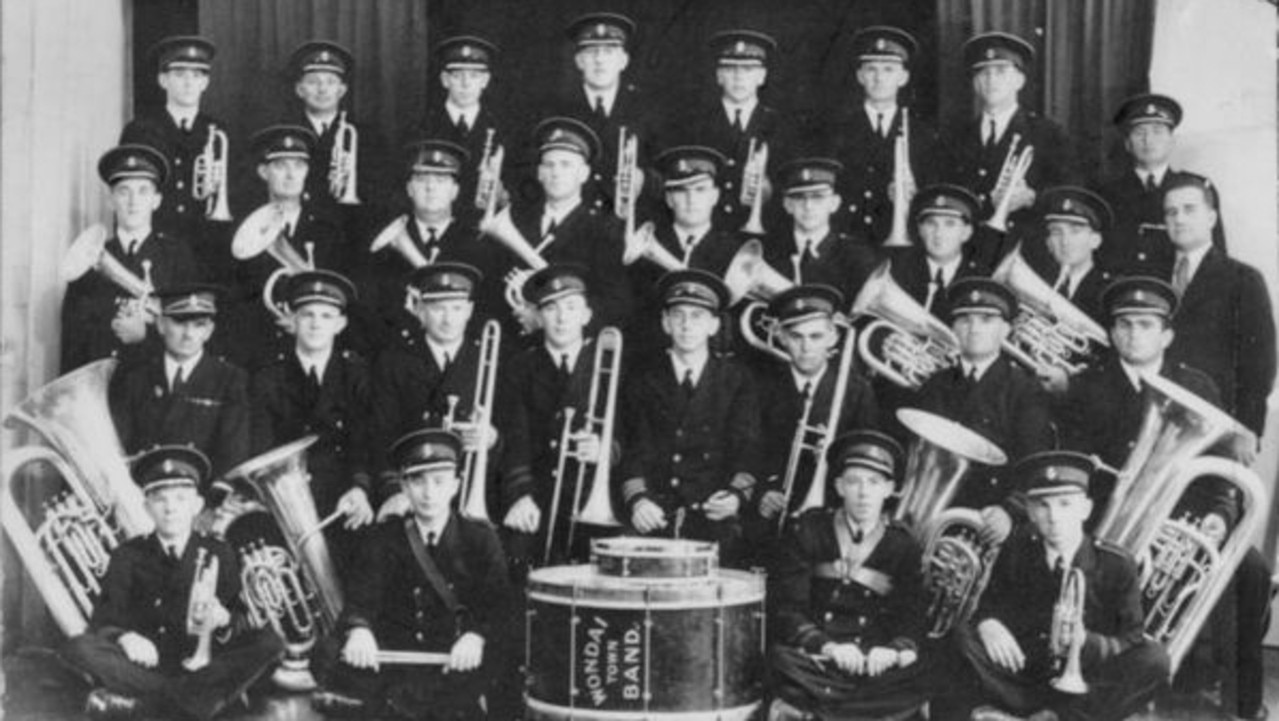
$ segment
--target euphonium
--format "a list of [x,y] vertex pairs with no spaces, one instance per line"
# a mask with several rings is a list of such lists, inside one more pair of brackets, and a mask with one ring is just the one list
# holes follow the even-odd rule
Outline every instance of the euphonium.
[[762,243],[757,239],[751,239],[742,245],[731,261],[723,279],[730,292],[730,306],[747,297],[767,301],[777,294],[794,286],[793,282],[774,269],[764,260]]
[[244,219],[233,238],[232,247],[233,256],[239,260],[248,260],[265,252],[278,261],[281,266],[269,276],[262,290],[262,299],[265,306],[276,318],[284,319],[289,316],[287,306],[274,300],[274,288],[281,278],[305,271],[314,270],[314,245],[311,241],[305,244],[307,258],[298,253],[289,240],[283,213],[279,207],[271,202],[259,207]]
[[858,353],[863,360],[875,372],[897,385],[906,388],[919,388],[933,373],[956,364],[959,344],[952,331],[906,292],[892,279],[890,261],[884,261],[868,279],[857,296],[850,311],[851,317],[871,316],[876,319],[864,327],[859,335]]
[[991,192],[990,196],[994,209],[991,216],[985,223],[989,227],[1002,232],[1007,230],[1008,217],[1012,210],[1013,191],[1019,186],[1023,185],[1033,161],[1034,153],[1033,145],[1018,151],[1022,135],[1014,133],[995,185]]
[[60,276],[64,282],[74,281],[91,270],[96,271],[132,297],[132,301],[154,316],[158,316],[160,310],[158,301],[154,296],[154,289],[150,274],[151,260],[142,260],[143,278],[139,278],[105,249],[108,231],[102,224],[93,224],[76,237],[64,257],[60,266]]
[[[577,523],[586,523],[598,526],[614,527],[620,525],[613,512],[610,496],[610,480],[615,417],[620,376],[623,338],[619,329],[608,327],[601,330],[596,342],[591,384],[580,428],[574,433],[575,408],[565,407],[551,507],[545,518],[547,527],[544,563],[550,563],[554,546],[554,539],[560,500],[569,460],[576,460],[576,466],[565,551],[571,555]],[[594,462],[586,462],[577,455],[575,435],[594,434],[599,438],[599,458]],[[591,485],[583,506],[582,499],[587,482]]]
[[346,120],[346,110],[339,113],[331,157],[329,175],[330,193],[340,204],[355,205],[361,202],[357,195],[357,173],[358,129]]
[[1083,369],[1089,357],[1100,347],[1109,347],[1109,340],[1105,330],[1094,320],[1057,292],[1032,269],[1024,259],[1018,246],[998,265],[990,278],[1008,287],[1018,299],[1019,312],[1011,325],[1010,335],[1003,347],[1011,356],[1032,371],[1045,367],[1058,367],[1073,375]]
[[195,160],[193,169],[192,194],[195,200],[206,200],[206,218],[216,221],[232,221],[228,201],[228,165],[229,143],[226,133],[210,123],[208,139],[202,152]]
[[1082,569],[1072,567],[1065,572],[1058,601],[1054,604],[1050,640],[1050,653],[1064,664],[1060,675],[1051,680],[1050,685],[1059,692],[1078,695],[1088,693],[1088,683],[1083,679],[1081,663],[1082,642],[1079,631],[1084,621],[1084,611],[1086,599],[1086,582]]
[[425,267],[430,262],[416,246],[408,235],[407,226],[410,221],[410,215],[400,215],[385,226],[374,239],[369,248],[371,253],[376,253],[386,247],[390,247],[397,251],[414,269]]
[[[480,342],[480,355],[476,377],[476,385],[469,424],[474,426],[482,436],[481,449],[465,451],[460,470],[459,512],[469,518],[488,521],[487,492],[488,460],[489,450],[484,436],[491,425],[501,338],[501,327],[497,320],[491,319],[484,324]],[[449,396],[449,411],[443,426],[451,430],[459,424],[453,418],[458,396]]]
[[211,610],[217,600],[216,594],[219,568],[218,556],[209,554],[202,546],[198,551],[195,572],[189,597],[186,623],[188,635],[197,636],[197,646],[190,656],[182,660],[182,666],[188,671],[197,671],[209,665],[211,655],[211,645],[213,629],[209,623]]
[[[481,234],[489,236],[500,242],[513,252],[534,271],[547,267],[547,262],[525,238],[514,224],[510,216],[510,206],[498,210],[491,218],[485,217],[480,223],[478,228]],[[536,313],[525,301],[522,294],[523,285],[532,273],[530,270],[516,268],[509,272],[505,279],[505,298],[509,306],[522,323],[526,333],[536,329],[538,321]]]
[[504,148],[500,146],[494,147],[495,129],[488,127],[482,155],[478,164],[477,181],[474,205],[477,209],[483,211],[484,218],[491,218],[496,211],[496,207],[498,202],[502,168],[504,160]]
[[686,268],[685,264],[662,246],[656,237],[654,224],[650,221],[643,224],[637,231],[628,234],[625,238],[625,248],[623,258],[623,264],[630,265],[641,259],[647,260],[667,271],[682,270]]
[[241,567],[241,595],[248,613],[250,623],[257,628],[271,627],[285,643],[286,653],[272,679],[281,688],[292,690],[308,690],[316,686],[309,670],[308,655],[318,639],[318,632],[312,594],[301,577],[301,572],[293,556],[283,548],[259,540],[240,545]]
[[934,517],[922,530],[923,564],[924,585],[930,599],[928,613],[930,639],[944,637],[958,624],[966,622],[975,608],[987,583],[1000,547],[981,541],[981,531],[984,525],[979,512],[968,508],[947,508]]
[[893,208],[892,223],[889,235],[884,241],[883,247],[905,247],[910,245],[909,230],[910,191],[916,186],[910,159],[908,116],[908,109],[901,108],[902,120],[900,130],[894,142]]
[[636,186],[639,179],[638,166],[638,138],[623,126],[619,130],[617,169],[614,187],[614,214],[625,222],[628,234],[634,229],[635,215],[635,208],[641,188]]
[[767,314],[767,305],[764,301],[754,300],[744,306],[738,320],[740,334],[747,343],[756,349],[779,360],[789,363],[789,356],[779,344],[777,320]]
[[897,418],[916,438],[909,451],[902,488],[894,517],[911,525],[920,533],[949,506],[971,464],[975,462],[990,466],[1003,466],[1007,461],[1007,456],[1002,450],[982,436],[955,421],[918,409],[904,408],[897,411]]
[[766,142],[757,140],[752,137],[749,145],[747,158],[743,166],[743,176],[740,197],[741,204],[750,208],[749,218],[741,230],[748,235],[761,236],[765,233],[762,223],[762,212],[764,200],[764,184],[766,177],[769,150]]

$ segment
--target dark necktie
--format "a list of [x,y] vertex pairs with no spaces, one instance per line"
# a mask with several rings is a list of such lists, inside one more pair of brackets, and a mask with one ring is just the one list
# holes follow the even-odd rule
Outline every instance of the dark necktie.
[[594,113],[601,122],[606,121],[608,117],[607,114],[602,96],[596,96],[594,108]]
[[314,390],[318,391],[322,384],[316,366],[312,365],[309,369],[308,374],[308,380]]
[[165,545],[166,554],[170,560],[175,562],[179,560],[179,557],[176,545]]
[[744,126],[741,107],[734,110],[734,121],[733,123],[735,132],[739,135],[744,134]]
[[930,313],[935,311],[944,294],[944,288],[945,280],[943,274],[942,269],[938,268],[933,279],[930,283],[930,293],[926,306]]
[[428,263],[433,263],[438,252],[439,241],[438,240],[437,229],[430,226],[427,230],[427,237],[425,241],[424,246]]
[[691,398],[695,391],[695,386],[691,369],[686,369],[681,385],[683,391],[686,398]]
[[128,243],[126,252],[128,257],[131,258],[135,257],[136,253],[137,253],[139,241],[135,238],[136,239],[130,239]]
[[571,369],[569,363],[569,355],[566,353],[560,355],[559,373],[562,380],[567,380],[571,374]]
[[329,123],[320,123],[320,130],[319,135],[322,137],[326,135],[329,127]]
[[183,369],[180,365],[174,373],[171,390],[171,395],[176,395],[181,391],[185,384],[185,381],[183,371]]
[[1146,175],[1145,182],[1145,188],[1148,193],[1153,193],[1158,191],[1158,185],[1155,180],[1153,173]]
[[450,371],[453,364],[453,359],[451,355],[447,353],[443,354],[443,361],[442,372],[446,374]]
[[542,238],[544,241],[554,235],[557,228],[557,221],[552,217],[548,223],[547,223],[545,232],[543,233]]
[[1055,560],[1052,570],[1053,576],[1059,588],[1062,583],[1065,570],[1064,561],[1062,556],[1058,555]]
[[801,400],[807,401],[811,397],[812,391],[812,382],[807,380],[801,390]]
[[696,241],[695,236],[690,235],[685,238],[683,245],[683,261],[686,266],[690,265],[690,260]]
[[470,128],[467,122],[465,115],[460,115],[456,126],[459,133],[464,136],[469,135]]
[[1070,296],[1069,292],[1070,286],[1068,275],[1063,275],[1059,282],[1058,282],[1054,288],[1055,292],[1069,300]]
[[436,545],[436,541],[437,541],[435,532],[427,532],[426,544],[428,548],[434,548]]
[[887,129],[884,120],[884,113],[881,112],[877,113],[876,130],[877,134],[882,138],[887,137]]
[[1190,271],[1188,257],[1182,254],[1177,260],[1175,266],[1172,279],[1172,284],[1179,297],[1184,295],[1187,287],[1190,281]]
[[180,129],[185,133],[189,133],[191,130],[189,119],[184,118],[180,120],[179,125]]
[[984,146],[989,149],[996,144],[997,130],[995,121],[992,117],[989,121],[985,138]]

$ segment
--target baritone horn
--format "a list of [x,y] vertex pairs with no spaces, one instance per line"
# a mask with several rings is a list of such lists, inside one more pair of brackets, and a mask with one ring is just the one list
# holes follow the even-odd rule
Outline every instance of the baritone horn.
[[1019,150],[1022,135],[1014,133],[995,185],[992,190],[990,196],[994,209],[990,218],[985,221],[985,225],[1001,232],[1007,232],[1008,217],[1012,211],[1012,203],[1014,192],[1017,188],[1023,185],[1033,162],[1034,148],[1029,145]]
[[[488,484],[488,462],[489,450],[486,436],[487,430],[491,425],[501,338],[501,328],[498,320],[490,319],[484,325],[480,342],[480,355],[476,377],[476,385],[472,403],[471,419],[467,425],[473,426],[481,435],[481,448],[474,450],[467,450],[463,455],[460,471],[459,512],[470,519],[490,521],[487,504]],[[451,394],[448,398],[449,407],[443,425],[446,430],[454,430],[462,424],[455,420],[455,411],[459,398]]]
[[508,206],[481,221],[478,228],[481,234],[494,238],[513,252],[532,270],[517,268],[510,271],[505,278],[505,299],[526,333],[536,330],[540,322],[535,310],[524,300],[522,292],[524,284],[534,271],[547,267],[548,263],[524,237],[511,219],[510,207]]
[[943,510],[924,527],[921,537],[924,584],[930,600],[927,614],[930,638],[943,638],[958,624],[966,622],[975,609],[988,580],[1000,547],[983,541],[981,535],[984,523],[979,512],[973,509],[956,507]]
[[1018,245],[991,274],[991,279],[1008,287],[1018,299],[1019,311],[1012,323],[1010,335],[1003,348],[1015,359],[1032,371],[1042,368],[1059,368],[1073,375],[1082,370],[1090,357],[1101,347],[1109,347],[1109,340],[1105,330],[1089,316],[1057,292],[1033,270],[1023,257]]
[[153,316],[158,316],[160,311],[159,301],[154,297],[154,287],[151,276],[151,261],[147,259],[142,260],[143,277],[139,278],[119,260],[106,250],[107,230],[103,224],[93,224],[80,233],[73,241],[60,265],[60,276],[65,283],[75,281],[91,270],[96,271],[130,296],[131,300],[123,301],[122,310],[128,312],[130,306],[144,310]]
[[483,212],[483,218],[491,218],[499,200],[501,181],[501,174],[504,161],[504,147],[494,145],[495,128],[487,128],[482,155],[478,163],[477,181],[474,206]]
[[740,232],[754,236],[762,236],[765,232],[762,223],[762,214],[764,199],[764,190],[769,152],[767,143],[752,137],[749,144],[747,158],[743,166],[743,176],[739,202],[750,209],[748,219]]
[[730,305],[734,305],[741,300],[748,297],[766,302],[779,293],[794,286],[794,282],[775,270],[764,260],[763,245],[759,239],[751,239],[742,245],[731,261],[723,279],[730,292]]
[[856,297],[850,312],[852,317],[869,316],[874,318],[859,334],[858,353],[865,363],[875,372],[902,388],[918,388],[933,374],[956,363],[959,345],[958,340],[950,329],[913,298],[892,279],[890,261],[885,261],[872,274]]
[[908,108],[901,108],[902,119],[900,130],[894,141],[893,210],[891,230],[883,243],[883,247],[906,247],[911,245],[908,226],[911,195],[916,184],[910,160],[908,114]]
[[1063,666],[1061,673],[1050,681],[1050,685],[1059,692],[1075,695],[1087,694],[1089,687],[1082,674],[1081,656],[1083,643],[1080,632],[1084,622],[1084,611],[1086,599],[1086,581],[1082,569],[1072,567],[1065,572],[1058,600],[1054,605],[1050,637],[1050,652]]
[[284,320],[290,317],[287,305],[275,300],[274,289],[280,279],[301,272],[314,270],[314,242],[305,242],[306,257],[296,251],[289,238],[283,210],[273,203],[267,203],[254,210],[241,224],[233,237],[232,248],[233,256],[239,260],[249,260],[265,252],[282,265],[269,276],[262,290],[262,299],[265,306],[277,319]]
[[344,110],[339,113],[331,157],[329,173],[329,183],[331,195],[342,205],[357,205],[361,202],[357,195],[357,174],[358,130],[353,124],[347,121],[347,114]]
[[622,261],[626,265],[630,265],[641,259],[648,260],[666,271],[682,270],[687,268],[686,264],[663,247],[657,239],[655,232],[655,225],[650,221],[645,223],[636,231],[628,233],[625,238],[625,248]]
[[232,220],[228,203],[228,165],[229,143],[226,133],[214,124],[210,124],[208,139],[201,153],[195,160],[193,170],[192,193],[194,199],[206,201],[206,216],[209,220],[225,222]]

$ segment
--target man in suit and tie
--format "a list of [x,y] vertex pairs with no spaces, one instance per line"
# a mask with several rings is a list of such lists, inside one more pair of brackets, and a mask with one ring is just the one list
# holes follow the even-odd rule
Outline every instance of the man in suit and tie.
[[214,480],[250,456],[250,415],[247,374],[240,368],[206,353],[205,346],[214,331],[219,288],[202,284],[185,284],[159,290],[161,312],[156,324],[165,349],[139,358],[136,363],[122,369],[113,380],[111,396],[112,417],[126,453],[133,454],[157,444],[191,444],[211,459]]
[[1096,321],[1103,322],[1105,317],[1101,302],[1101,293],[1111,280],[1109,270],[1098,265],[1095,259],[1103,242],[1104,234],[1112,223],[1112,214],[1109,206],[1101,197],[1086,189],[1073,186],[1061,186],[1047,189],[1039,200],[1046,228],[1048,246],[1055,268],[1050,267],[1042,277],[1052,279],[1053,290]]

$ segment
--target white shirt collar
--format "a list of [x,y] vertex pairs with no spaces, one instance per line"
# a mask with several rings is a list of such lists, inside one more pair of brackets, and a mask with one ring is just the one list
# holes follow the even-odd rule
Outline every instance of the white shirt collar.
[[685,248],[687,240],[691,236],[694,240],[691,246],[695,247],[701,240],[705,238],[712,228],[712,223],[708,223],[696,228],[687,228],[672,224],[673,232],[681,249]]
[[741,111],[741,121],[743,129],[748,127],[755,111],[758,106],[758,98],[753,98],[744,103],[733,103],[724,98],[721,98],[721,103],[726,115],[727,122],[731,124],[734,122],[737,110]]
[[1188,270],[1187,281],[1188,283],[1192,281],[1205,256],[1212,249],[1212,243],[1208,242],[1203,244],[1194,250],[1186,251],[1179,251],[1176,253],[1178,262],[1184,256],[1188,262]]
[[1069,547],[1063,549],[1059,552],[1044,544],[1045,558],[1048,566],[1050,570],[1054,568],[1057,559],[1060,555],[1063,561],[1063,569],[1068,570],[1073,566],[1073,560],[1082,544],[1083,538],[1082,532],[1073,542]]
[[979,363],[974,363],[965,359],[960,359],[961,369],[966,378],[975,371],[975,380],[981,380],[993,364],[1000,356],[997,354],[990,358]]
[[830,229],[828,225],[825,230],[812,234],[807,234],[795,226],[793,233],[796,251],[798,253],[804,252],[806,244],[808,252],[815,257],[820,257],[823,242],[830,234]]
[[134,250],[141,250],[144,241],[152,234],[152,228],[149,226],[143,230],[138,232],[129,232],[121,229],[117,229],[116,236],[119,243],[127,253],[130,243],[136,241],[138,247]]
[[931,283],[936,276],[938,269],[941,269],[944,285],[948,287],[953,281],[957,273],[962,261],[962,255],[944,265],[938,263],[930,258],[926,259],[928,270],[928,282]]
[[815,393],[829,368],[828,362],[815,376],[807,376],[800,374],[792,364],[790,370],[796,392],[802,392],[806,384],[811,384],[810,389],[810,393]]
[[173,384],[177,370],[181,368],[184,381],[189,383],[193,371],[203,357],[203,349],[193,357],[181,363],[178,362],[166,353],[164,357],[165,374],[171,389]]
[[322,136],[327,128],[325,126],[331,127],[336,123],[340,113],[335,111],[331,116],[324,118],[314,115],[307,111],[305,115],[311,127],[317,136]]
[[617,85],[603,91],[598,91],[583,85],[583,90],[587,99],[588,107],[593,111],[596,105],[596,98],[602,98],[606,115],[611,117],[620,85],[620,81]]
[[185,535],[177,539],[165,539],[156,534],[156,539],[160,546],[163,553],[168,555],[170,548],[174,549],[174,556],[179,559],[183,557],[186,548],[189,544],[191,533],[189,530]]
[[446,358],[456,361],[459,356],[461,348],[466,339],[463,338],[448,346],[439,345],[427,337],[426,344],[438,368],[443,369],[447,366]]
[[1008,108],[998,113],[982,112],[980,126],[980,134],[983,141],[985,140],[988,126],[992,117],[995,122],[997,142],[1003,138],[1012,118],[1016,113],[1019,108],[1019,104],[1015,103]]
[[474,130],[476,126],[476,121],[480,108],[478,104],[471,108],[462,108],[446,100],[445,107],[447,113],[453,125],[457,125],[459,118],[465,118],[468,128]]
[[436,231],[436,240],[439,241],[447,231],[454,219],[449,218],[440,223],[432,224],[428,224],[415,217],[414,221],[417,225],[420,236],[423,242],[427,241],[429,237],[429,229],[433,227]]
[[709,352],[703,352],[690,359],[683,359],[668,349],[668,353],[677,382],[682,383],[688,371],[691,371],[692,382],[697,385],[709,359]]
[[580,196],[573,201],[559,208],[554,208],[549,204],[544,204],[541,228],[542,233],[545,234],[552,220],[557,226],[561,224],[567,215],[571,214],[581,203]]
[[332,350],[331,348],[314,356],[305,356],[295,349],[295,356],[303,370],[304,374],[309,375],[311,368],[314,367],[318,378],[322,380],[332,355]]
[[1062,267],[1060,271],[1056,282],[1053,287],[1056,288],[1064,278],[1068,278],[1067,296],[1072,296],[1077,290],[1084,277],[1095,267],[1095,263],[1091,263],[1081,268],[1079,267],[1073,268]]
[[1120,366],[1125,375],[1134,389],[1141,389],[1142,375],[1159,375],[1162,368],[1162,357],[1149,367],[1143,368],[1139,368],[1131,365],[1120,359]]
[[584,345],[584,340],[579,339],[575,344],[568,348],[564,349],[554,349],[549,346],[544,344],[544,348],[550,357],[554,366],[558,368],[561,363],[561,357],[568,354],[568,364],[570,372],[576,369],[577,362]]
[[199,112],[198,108],[189,109],[183,108],[178,108],[170,105],[166,105],[166,110],[172,119],[177,127],[181,128],[184,120],[188,129],[193,129],[195,124],[195,119]]
[[1169,170],[1170,166],[1165,164],[1155,169],[1145,169],[1135,168],[1134,171],[1144,188],[1147,176],[1153,176],[1155,181],[1155,186],[1160,186]]
[[895,104],[887,109],[879,109],[874,107],[869,103],[864,103],[863,108],[868,120],[870,126],[872,130],[878,130],[879,115],[883,115],[883,119],[884,127],[886,131],[890,130],[899,107]]
[[433,535],[435,544],[439,544],[450,519],[452,514],[446,512],[443,518],[433,525],[427,526],[421,519],[415,515],[414,520],[422,539],[424,545],[430,547],[431,543],[431,538]]

